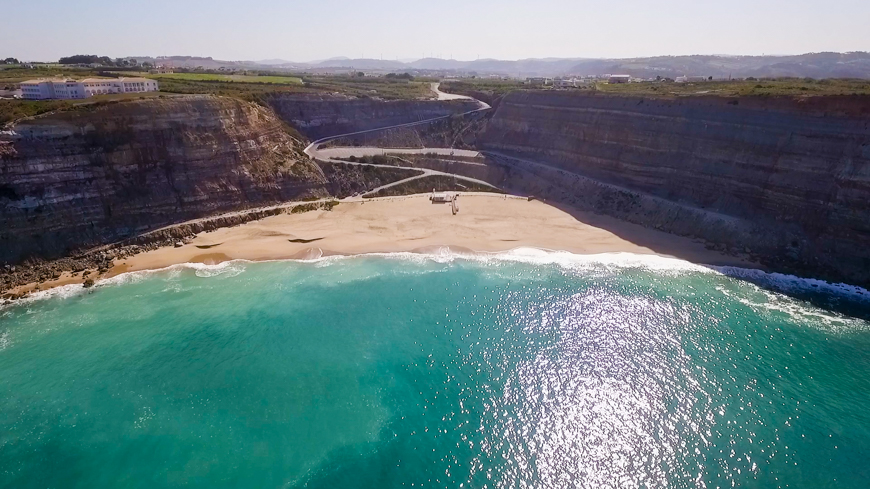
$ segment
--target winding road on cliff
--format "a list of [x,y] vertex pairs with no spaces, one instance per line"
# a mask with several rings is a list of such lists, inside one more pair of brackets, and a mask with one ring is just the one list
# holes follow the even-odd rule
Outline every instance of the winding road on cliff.
[[[327,142],[347,137],[393,129],[410,127],[422,125],[456,116],[464,116],[492,109],[490,105],[468,96],[446,93],[439,90],[440,83],[436,82],[431,84],[431,89],[435,94],[438,100],[472,100],[478,104],[478,108],[470,111],[413,122],[388,126],[367,130],[334,135],[319,139],[311,143],[304,151],[312,159],[325,162],[361,166],[366,166],[395,169],[400,168],[414,169],[423,173],[369,190],[365,194],[373,194],[381,190],[419,179],[432,176],[447,176],[455,179],[486,186],[493,188],[498,188],[485,181],[451,173],[424,168],[413,168],[391,165],[346,161],[352,156],[358,158],[367,156],[382,155],[428,155],[474,157],[480,156],[479,151],[448,148],[391,148],[369,147],[343,147],[321,148]],[[343,200],[362,200],[362,195],[347,198]]]

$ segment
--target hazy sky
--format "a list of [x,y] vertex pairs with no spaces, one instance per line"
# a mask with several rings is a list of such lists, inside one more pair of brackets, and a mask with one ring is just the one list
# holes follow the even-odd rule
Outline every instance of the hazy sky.
[[533,57],[627,57],[678,54],[792,54],[823,51],[870,51],[870,0],[731,0],[723,3],[700,0],[415,0],[71,0],[0,0],[0,57],[12,56],[30,60],[54,60],[70,54],[96,54],[114,57],[134,55],[182,55],[207,56],[227,60],[257,60],[275,58],[302,61],[340,56],[394,59],[436,56],[466,60],[480,58],[518,59]]

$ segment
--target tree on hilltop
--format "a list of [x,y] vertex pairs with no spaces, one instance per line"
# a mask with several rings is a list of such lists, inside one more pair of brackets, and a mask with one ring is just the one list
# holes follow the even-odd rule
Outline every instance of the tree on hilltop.
[[111,59],[105,56],[101,57],[97,55],[74,55],[72,56],[59,58],[58,64],[91,64],[112,65],[113,63]]

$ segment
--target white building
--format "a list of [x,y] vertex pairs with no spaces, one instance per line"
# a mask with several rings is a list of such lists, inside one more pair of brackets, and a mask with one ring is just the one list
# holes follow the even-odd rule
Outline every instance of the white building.
[[675,79],[675,82],[679,83],[696,82],[701,82],[708,81],[708,78],[703,76],[680,76]]
[[153,92],[159,90],[158,81],[144,78],[124,78],[112,79],[106,78],[102,79],[96,78],[90,78],[81,81],[88,96],[117,93],[132,93]]
[[616,83],[628,83],[632,80],[631,79],[630,75],[614,74],[610,75],[608,79],[609,83],[613,84]]
[[26,81],[20,84],[24,99],[34,100],[55,99],[82,99],[88,97],[82,84],[74,80],[62,79],[42,79]]
[[126,93],[154,92],[159,90],[158,81],[144,78],[90,78],[79,81],[64,79],[48,79],[32,80],[20,83],[24,99],[32,100],[59,99],[82,99],[96,95]]
[[587,86],[589,82],[581,78],[574,77],[570,78],[560,78],[558,77],[553,80],[553,85],[558,88],[577,88]]

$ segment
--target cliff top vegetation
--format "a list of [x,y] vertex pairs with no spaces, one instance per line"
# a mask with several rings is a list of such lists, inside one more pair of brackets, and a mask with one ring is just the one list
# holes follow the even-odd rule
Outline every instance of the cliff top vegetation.
[[527,85],[521,80],[483,79],[470,79],[452,80],[442,83],[439,89],[446,92],[468,94],[471,92],[482,92],[491,94],[495,96],[503,95],[511,91],[522,89],[528,89],[530,85]]
[[0,131],[8,123],[28,117],[32,117],[50,112],[74,110],[91,110],[104,105],[129,100],[139,100],[149,98],[162,98],[176,96],[171,94],[165,94],[157,92],[149,93],[131,93],[104,95],[84,100],[22,100],[0,99]]
[[679,83],[668,81],[610,84],[606,82],[595,82],[581,88],[556,89],[551,87],[543,88],[534,88],[518,80],[465,79],[447,82],[441,84],[441,90],[454,93],[469,94],[476,92],[488,93],[498,96],[516,90],[528,89],[547,90],[559,90],[583,92],[595,91],[609,94],[658,97],[693,96],[751,97],[758,96],[793,96],[870,95],[870,80],[860,79],[765,78],[761,79],[749,78],[744,80]]
[[[169,79],[176,79],[192,81],[240,82],[273,84],[284,85],[302,85],[303,81],[300,77],[294,76],[261,74],[232,74],[189,72],[171,73],[159,73],[155,74],[144,72],[136,75],[160,80]],[[129,74],[121,72],[121,74],[129,76]]]
[[[293,76],[280,72],[259,71],[217,72],[213,70],[187,70],[174,73],[156,74],[138,71],[142,68],[125,69],[113,67],[108,71],[102,68],[50,65],[38,65],[33,68],[14,66],[0,68],[0,90],[13,90],[23,81],[31,79],[65,77],[76,78],[99,77],[142,76],[159,80],[161,93],[178,94],[208,94],[233,97],[245,100],[258,102],[267,96],[279,93],[341,94],[349,96],[377,98],[389,100],[427,98],[432,96],[427,78],[417,80],[402,76],[390,77],[367,77],[356,74],[344,75],[311,75]],[[118,95],[104,95],[82,101],[49,100],[35,101],[0,99],[0,125],[23,117],[32,116],[96,101],[122,99],[131,95],[137,98],[155,94],[122,94]]]
[[659,82],[648,82],[621,84],[596,83],[593,88],[600,92],[630,95],[663,96],[693,96],[697,95],[734,97],[753,96],[819,96],[842,95],[870,95],[870,80],[858,79],[845,79],[777,78],[775,79],[752,79],[728,81],[712,81],[689,83]]

